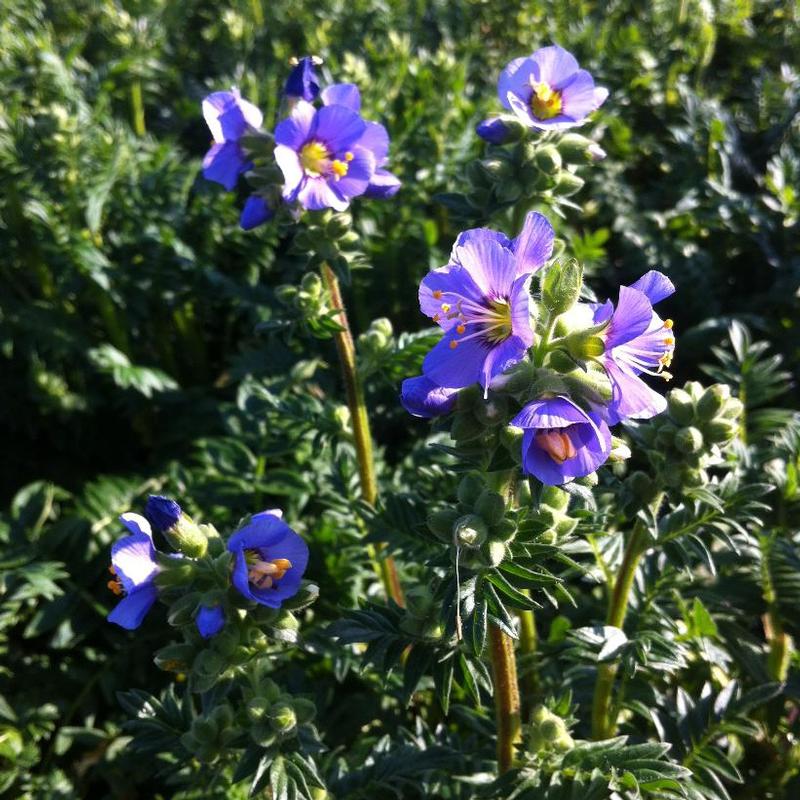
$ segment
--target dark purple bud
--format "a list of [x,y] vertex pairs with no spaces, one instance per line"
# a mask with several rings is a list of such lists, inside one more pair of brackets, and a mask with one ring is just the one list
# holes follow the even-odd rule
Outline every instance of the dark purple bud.
[[400,400],[404,408],[412,415],[424,418],[431,418],[449,413],[455,405],[458,389],[447,388],[439,386],[424,375],[403,380]]
[[312,103],[320,93],[320,88],[314,68],[316,63],[315,58],[308,56],[301,58],[288,77],[284,89],[284,94],[290,98],[298,98]]
[[196,617],[196,625],[199,632],[203,638],[211,638],[221,631],[225,624],[225,616],[222,608],[218,604],[212,607],[201,605]]
[[182,515],[182,511],[180,505],[175,501],[167,497],[161,496],[150,495],[145,507],[145,516],[153,528],[161,532],[168,531],[176,526]]
[[266,222],[274,216],[274,211],[269,206],[264,198],[257,195],[252,195],[246,201],[241,214],[240,221],[240,225],[243,230],[250,230]]
[[486,141],[492,144],[503,144],[518,140],[522,132],[522,127],[514,120],[509,120],[498,117],[485,120],[479,123],[476,127],[476,133]]

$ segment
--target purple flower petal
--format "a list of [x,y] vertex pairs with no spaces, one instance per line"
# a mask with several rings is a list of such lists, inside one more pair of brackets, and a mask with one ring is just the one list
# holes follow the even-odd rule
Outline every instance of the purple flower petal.
[[578,62],[571,53],[556,44],[536,50],[531,57],[536,66],[533,70],[535,80],[545,83],[552,88],[558,90],[579,70]]
[[621,286],[617,306],[605,333],[606,350],[631,340],[645,332],[650,325],[653,315],[652,305],[644,293],[629,287]]
[[289,117],[281,121],[275,128],[274,135],[276,144],[285,146],[297,151],[303,146],[313,133],[316,123],[317,112],[313,105],[300,99],[295,105]]
[[355,112],[359,112],[361,107],[361,100],[359,90],[355,84],[344,83],[329,86],[321,92],[321,96],[322,100],[325,105],[341,105],[346,107]]
[[415,416],[428,419],[449,413],[456,404],[457,390],[439,386],[423,375],[403,380],[400,399],[403,406],[409,413]]
[[512,252],[498,242],[495,232],[484,229],[475,229],[470,232],[470,236],[454,247],[454,253],[458,262],[465,268],[486,297],[508,297],[513,282],[517,275],[515,258]]
[[133,534],[142,534],[152,538],[152,531],[149,521],[144,517],[138,514],[130,512],[127,512],[119,516],[119,521]]
[[123,598],[107,616],[107,620],[129,630],[134,630],[140,626],[144,618],[157,598],[157,589],[151,582],[133,591]]
[[277,145],[274,150],[274,154],[276,161],[284,176],[284,183],[283,196],[288,197],[299,187],[305,176],[297,152],[293,149],[285,145]]
[[645,384],[643,380],[615,362],[612,358],[606,358],[603,362],[612,387],[612,398],[608,408],[609,423],[613,425],[625,419],[648,419],[666,410],[667,404],[665,398]]
[[257,195],[252,195],[246,201],[241,214],[240,221],[240,226],[245,230],[250,230],[266,222],[273,217],[275,212],[271,209],[264,198]]
[[402,185],[400,180],[392,173],[384,169],[378,168],[373,175],[365,192],[365,197],[379,199],[387,199],[394,196],[398,191]]
[[366,129],[364,133],[358,141],[358,146],[368,149],[373,153],[377,166],[381,166],[386,163],[390,143],[388,133],[383,125],[373,122],[366,122]]
[[294,68],[287,79],[284,89],[284,94],[290,98],[298,98],[310,103],[321,93],[314,67],[314,60],[310,57],[303,57]]
[[218,605],[211,607],[203,605],[200,608],[195,619],[196,625],[199,632],[202,637],[207,639],[213,637],[222,630],[225,624],[225,616],[222,607]]
[[203,114],[215,142],[219,143],[230,142],[236,142],[247,131],[248,127],[259,129],[263,121],[263,115],[257,107],[242,98],[237,89],[230,92],[215,92],[205,98],[202,103]]
[[111,552],[111,561],[117,577],[120,581],[125,591],[129,593],[136,588],[151,581],[154,576],[158,571],[158,567],[154,559],[155,555],[152,539],[148,534],[138,533],[124,537],[113,544]]
[[342,153],[353,148],[366,131],[366,123],[357,113],[343,106],[324,106],[317,111],[315,137],[325,144],[332,153]]
[[359,146],[354,146],[351,151],[353,158],[348,163],[348,170],[346,175],[337,180],[331,179],[330,184],[333,189],[341,198],[348,199],[363,194],[366,190],[375,171],[375,159],[373,153]]
[[349,201],[336,193],[324,177],[307,177],[296,194],[296,199],[305,208],[309,210],[321,210],[327,208],[332,208],[338,211],[345,211],[349,205]]
[[512,133],[508,125],[500,118],[491,118],[478,123],[475,130],[478,136],[490,143],[499,145],[504,143],[510,139]]
[[563,396],[557,396],[552,398],[534,401],[526,405],[519,414],[514,417],[510,424],[522,428],[562,428],[572,424],[585,422],[587,417],[586,412],[569,399]]
[[251,165],[247,160],[238,142],[227,142],[223,144],[214,144],[203,159],[203,174],[206,179],[220,184],[229,192],[235,188],[239,175],[248,169]]
[[494,378],[501,375],[524,358],[528,345],[518,336],[511,336],[487,351],[483,365],[480,383],[487,393]]
[[549,260],[552,255],[555,233],[552,225],[545,216],[537,212],[528,212],[522,230],[512,244],[512,249],[516,256],[518,275],[534,272],[539,269]]
[[422,312],[437,322],[445,332],[459,323],[455,316],[448,316],[448,312],[444,310],[443,306],[448,305],[455,309],[459,298],[464,298],[477,304],[484,304],[484,295],[467,270],[457,265],[448,266],[433,270],[421,281],[419,292],[419,301]]
[[530,275],[522,275],[516,279],[512,285],[509,298],[512,333],[519,338],[526,349],[533,344],[534,336],[530,316]]
[[510,62],[502,72],[498,81],[498,94],[500,101],[506,109],[511,109],[508,97],[509,93],[515,96],[524,104],[528,103],[532,94],[531,79],[536,65],[533,59],[529,57],[520,57]]
[[572,118],[576,121],[580,121],[597,109],[596,101],[595,86],[592,76],[586,70],[579,70],[562,91],[562,107],[564,115]]
[[274,511],[265,511],[252,516],[249,522],[242,528],[233,534],[228,541],[227,548],[231,553],[241,549],[256,549],[270,547],[283,538],[287,532],[292,530]]
[[450,344],[458,338],[454,328],[444,335],[426,356],[423,363],[423,374],[436,384],[450,388],[463,388],[479,382],[483,372],[483,366],[488,350],[478,338],[460,342],[453,348]]
[[644,293],[653,305],[670,296],[675,292],[675,286],[669,278],[659,271],[654,270],[650,270],[629,287]]

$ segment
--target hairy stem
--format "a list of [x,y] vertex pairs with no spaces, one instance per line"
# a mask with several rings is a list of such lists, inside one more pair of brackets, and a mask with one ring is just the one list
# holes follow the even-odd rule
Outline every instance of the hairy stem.
[[489,625],[489,643],[494,685],[494,691],[497,734],[497,751],[498,769],[500,774],[507,772],[512,766],[514,758],[514,744],[519,741],[521,732],[520,698],[519,693],[513,640],[497,626]]
[[[357,369],[354,343],[336,274],[327,263],[323,263],[321,270],[323,279],[328,290],[332,306],[338,313],[339,331],[335,332],[334,339],[340,363],[352,425],[359,472],[360,483],[363,499],[372,507],[377,501],[377,484],[375,475],[372,442],[368,414]],[[404,605],[404,599],[395,563],[391,556],[381,557],[381,549],[380,545],[373,550],[373,556],[387,595],[399,605]]]
[[[536,661],[536,654],[538,647],[538,637],[534,612],[530,608],[518,611],[520,622],[520,653],[522,658],[520,684],[522,695],[522,706],[524,715],[526,719],[534,704],[539,690],[539,684]],[[525,589],[524,594],[530,595],[529,591]]]
[[132,120],[132,125],[137,136],[143,137],[146,132],[145,115],[143,97],[143,92],[141,79],[135,78],[131,85],[130,92],[130,96]]
[[[647,547],[647,536],[643,527],[637,523],[626,546],[621,565],[616,577],[610,599],[606,621],[607,625],[622,628],[626,615],[630,594],[638,564]],[[613,687],[618,667],[616,662],[599,664],[592,709],[592,737],[596,740],[606,739],[614,735],[616,728],[616,712],[612,712],[611,701]]]

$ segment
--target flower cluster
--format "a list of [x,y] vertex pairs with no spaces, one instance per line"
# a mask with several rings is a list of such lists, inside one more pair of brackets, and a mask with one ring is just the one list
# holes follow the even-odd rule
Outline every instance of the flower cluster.
[[[176,584],[194,579],[203,585],[217,584],[192,604],[195,626],[203,638],[211,638],[225,627],[226,613],[240,603],[230,596],[232,589],[249,602],[272,609],[280,608],[282,603],[299,592],[309,556],[308,548],[302,538],[284,522],[281,510],[272,510],[253,515],[248,522],[230,537],[225,548],[210,546],[219,541],[215,530],[209,526],[197,526],[181,509],[178,503],[167,497],[150,496],[143,516],[133,513],[123,514],[120,519],[130,533],[112,546],[111,571],[114,577],[107,585],[121,600],[108,616],[109,620],[129,630],[138,628],[162,590],[173,591]],[[159,533],[180,552],[170,554],[158,553],[153,542],[153,530]],[[219,581],[218,557],[227,551],[227,566]],[[212,549],[223,551],[215,560],[210,557]]]
[[250,229],[272,218],[280,205],[292,209],[345,211],[353,198],[363,195],[375,198],[392,197],[400,187],[400,180],[388,170],[389,135],[383,125],[362,118],[360,92],[354,84],[334,84],[321,89],[315,70],[319,60],[306,56],[296,64],[283,89],[289,115],[277,124],[271,137],[261,130],[263,116],[257,108],[241,97],[237,89],[210,94],[203,102],[203,112],[214,141],[203,162],[203,177],[221,184],[229,191],[234,189],[240,175],[251,169],[254,163],[245,136],[273,140],[274,180],[247,199],[241,217],[241,227]]

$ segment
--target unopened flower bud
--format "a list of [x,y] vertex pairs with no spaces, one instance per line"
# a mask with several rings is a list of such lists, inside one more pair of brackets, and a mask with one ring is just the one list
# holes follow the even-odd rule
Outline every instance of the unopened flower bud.
[[739,427],[735,421],[724,419],[714,419],[704,427],[706,437],[711,444],[725,444],[731,441],[736,437]]
[[605,343],[602,337],[591,333],[574,333],[565,338],[564,342],[571,357],[578,361],[584,361],[602,356],[605,351]]
[[612,444],[608,459],[609,463],[619,463],[628,460],[632,454],[627,442],[615,436],[612,436]]
[[631,474],[625,483],[635,498],[643,505],[647,504],[653,500],[656,494],[657,489],[651,478],[645,473],[641,471],[636,471]]
[[702,421],[709,421],[718,415],[731,397],[730,387],[725,384],[715,384],[705,390],[697,404],[697,410],[698,418]]
[[596,163],[604,160],[607,156],[606,151],[598,144],[593,142],[586,150],[586,155],[590,161]]
[[183,513],[178,503],[167,497],[150,495],[145,508],[145,516],[155,529],[161,531],[173,547],[185,555],[192,558],[201,558],[207,551],[207,539],[198,526],[193,522],[189,516]]
[[568,508],[570,497],[568,493],[556,486],[547,485],[543,485],[540,494],[540,503],[549,507],[557,511],[564,511]]
[[582,285],[583,269],[581,264],[575,259],[553,264],[547,271],[542,284],[542,297],[544,305],[554,314],[559,315],[569,310],[579,298]]
[[492,144],[503,144],[517,141],[522,135],[524,128],[519,121],[512,117],[503,116],[484,120],[476,125],[476,133],[483,139]]
[[503,497],[499,493],[488,490],[484,490],[478,498],[475,504],[475,512],[490,525],[494,525],[498,523],[503,519],[505,512],[505,503]]
[[703,446],[703,437],[701,431],[694,427],[686,427],[679,430],[675,436],[675,446],[678,451],[685,454],[693,454],[699,452]]
[[448,508],[435,511],[429,514],[427,518],[427,522],[428,526],[433,533],[444,540],[449,540],[453,534],[453,528],[460,515],[455,509]]
[[667,395],[667,402],[669,414],[675,422],[681,425],[689,425],[693,422],[695,414],[694,401],[688,392],[679,388],[671,390]]
[[578,176],[565,170],[559,174],[553,190],[555,194],[565,197],[571,196],[578,192],[584,185],[585,181]]
[[579,164],[588,160],[587,151],[594,143],[590,138],[577,133],[565,133],[559,140],[557,144],[558,149],[564,161],[568,163]]
[[251,699],[246,706],[246,712],[248,719],[252,722],[256,723],[260,722],[266,718],[270,711],[272,704],[267,698],[259,696]]
[[275,732],[282,735],[286,735],[293,731],[297,724],[297,718],[293,708],[287,703],[282,703],[275,706],[270,710],[269,715],[270,723]]
[[453,530],[455,542],[463,547],[472,548],[478,548],[486,541],[488,534],[488,529],[486,524],[483,519],[475,514],[468,514],[458,519],[454,526]]
[[460,481],[457,491],[457,495],[459,502],[471,508],[480,494],[482,493],[485,487],[483,479],[478,474],[467,474]]
[[429,614],[433,607],[433,596],[429,587],[422,585],[409,588],[405,593],[406,609],[408,613],[417,618],[422,619],[426,618]]
[[538,167],[544,172],[548,174],[556,173],[561,169],[562,159],[558,149],[551,145],[547,145],[537,150],[535,160]]
[[738,420],[741,416],[744,410],[744,405],[738,398],[730,397],[725,403],[721,412],[720,416],[728,420]]

